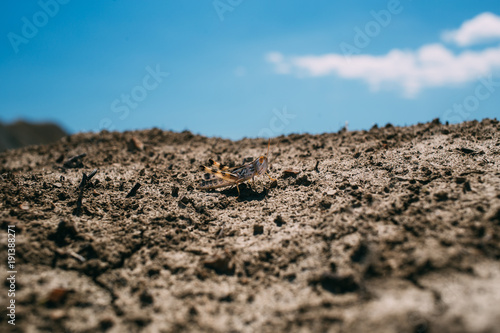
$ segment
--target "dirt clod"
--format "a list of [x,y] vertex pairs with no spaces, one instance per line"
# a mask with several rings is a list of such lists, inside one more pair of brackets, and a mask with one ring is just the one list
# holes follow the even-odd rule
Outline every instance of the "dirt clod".
[[144,150],[144,146],[143,142],[138,139],[137,137],[133,136],[127,143],[127,149],[130,151],[140,151]]
[[47,307],[56,307],[64,304],[70,291],[71,290],[69,290],[65,288],[55,288],[50,291],[50,292],[47,297],[45,303]]
[[264,233],[264,226],[259,224],[254,224],[253,229],[253,235],[259,235]]
[[173,186],[171,192],[172,196],[174,197],[178,197],[179,191],[179,187],[177,186]]
[[286,223],[284,219],[283,219],[281,215],[279,215],[274,219],[274,223],[279,227],[280,227]]
[[231,264],[231,257],[227,254],[223,254],[221,255],[217,255],[210,258],[206,259],[203,263],[205,267],[214,270],[217,274],[232,275],[233,275],[235,270],[234,265]]
[[66,168],[80,168],[84,167],[82,160],[86,155],[86,153],[85,153],[70,157],[67,161],[64,162],[63,166]]
[[359,289],[359,283],[355,281],[355,277],[351,274],[343,275],[338,274],[329,272],[326,272],[321,274],[317,280],[311,283],[318,283],[326,290],[334,294],[342,294],[346,293],[353,292]]
[[49,235],[47,239],[52,240],[59,246],[63,246],[68,244],[73,240],[77,239],[78,232],[77,232],[73,222],[64,220],[60,221],[55,232]]

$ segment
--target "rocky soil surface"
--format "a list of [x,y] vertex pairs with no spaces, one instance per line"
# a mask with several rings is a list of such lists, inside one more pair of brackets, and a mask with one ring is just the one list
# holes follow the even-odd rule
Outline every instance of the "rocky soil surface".
[[[290,135],[271,139],[269,174],[278,181],[261,176],[253,183],[240,185],[241,196],[235,187],[200,192],[195,186],[203,176],[198,167],[210,158],[232,165],[264,154],[267,148],[267,139],[228,140],[157,130],[118,133],[80,134],[66,137],[51,145],[27,147],[0,153],[0,264],[2,321],[1,332],[47,331],[74,332],[161,332],[184,331],[228,332],[500,332],[500,123],[494,119],[445,126],[437,121],[406,127],[386,126],[365,131],[347,131],[318,135]],[[16,305],[15,327],[6,322],[7,290],[7,226],[15,225]]]

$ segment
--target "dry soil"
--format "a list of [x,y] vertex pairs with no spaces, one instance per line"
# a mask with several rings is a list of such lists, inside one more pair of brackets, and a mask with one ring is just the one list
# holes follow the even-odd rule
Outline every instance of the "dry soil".
[[[267,139],[228,140],[157,130],[118,133],[80,134],[66,137],[51,145],[27,147],[0,153],[0,219],[1,305],[3,314],[0,331],[122,332],[129,331],[169,332],[174,331],[241,332],[313,331],[320,332],[500,332],[500,123],[494,119],[445,126],[438,121],[406,127],[387,126],[366,131],[344,131],[319,135],[290,135],[272,139],[270,175],[277,179],[276,183],[261,175],[254,184],[240,185],[241,195],[233,188],[202,192],[195,187],[202,175],[197,169],[210,158],[232,165],[266,153]],[[8,225],[16,225],[16,327],[6,324],[7,288],[6,275]]]

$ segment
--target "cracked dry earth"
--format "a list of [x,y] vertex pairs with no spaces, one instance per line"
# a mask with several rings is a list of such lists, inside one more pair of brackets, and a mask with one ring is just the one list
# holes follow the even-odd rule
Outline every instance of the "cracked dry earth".
[[[118,133],[76,134],[51,145],[31,147],[0,153],[1,188],[0,193],[1,248],[0,257],[3,268],[7,260],[7,225],[16,225],[16,260],[17,266],[16,327],[9,326],[5,321],[6,283],[0,294],[3,316],[0,331],[120,332],[129,331],[163,332],[180,331],[239,332],[313,331],[326,332],[500,332],[500,123],[495,120],[475,121],[446,126],[437,121],[408,127],[387,126],[370,130],[314,135],[290,135],[272,139],[270,175],[278,179],[273,183],[265,176],[259,177],[254,185],[240,185],[241,197],[234,188],[203,192],[194,187],[202,176],[197,168],[211,157],[228,164],[266,153],[267,140],[259,139],[228,140],[157,130]],[[1,278],[5,281],[7,275],[2,267]],[[68,162],[69,157],[85,154]],[[90,180],[82,182],[84,172]]]

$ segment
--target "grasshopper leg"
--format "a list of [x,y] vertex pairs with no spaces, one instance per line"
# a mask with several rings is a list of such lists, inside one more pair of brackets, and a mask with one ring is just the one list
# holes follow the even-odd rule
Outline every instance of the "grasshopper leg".
[[267,172],[266,170],[266,175],[273,181],[277,181],[277,179],[272,178]]

